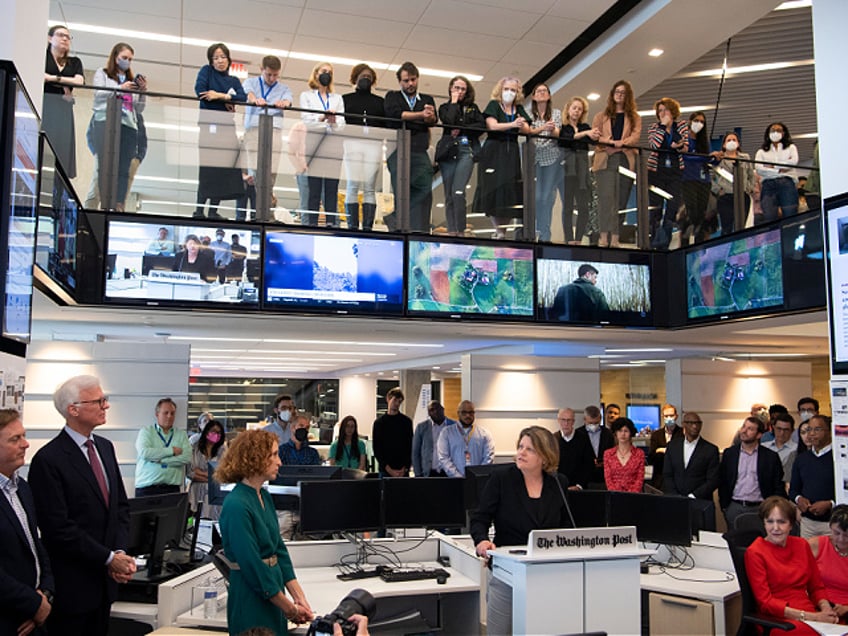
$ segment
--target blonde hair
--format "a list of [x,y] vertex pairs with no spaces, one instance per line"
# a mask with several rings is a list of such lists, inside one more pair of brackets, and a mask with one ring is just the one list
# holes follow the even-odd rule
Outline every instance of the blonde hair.
[[574,96],[566,103],[563,109],[563,120],[569,119],[567,113],[571,106],[576,100],[582,104],[583,111],[577,123],[584,123],[587,121],[589,105],[588,100],[581,96]]
[[[334,70],[332,64],[328,62],[318,62],[313,68],[308,83],[309,88],[313,89],[317,89],[321,87],[321,85],[318,80],[319,71],[321,68],[326,66],[330,68],[331,75],[334,75]],[[333,82],[331,78],[330,84],[327,87],[328,93],[333,93]]]
[[516,446],[517,448],[522,438],[526,436],[530,438],[534,448],[542,460],[542,471],[551,474],[557,473],[559,462],[559,446],[553,434],[546,428],[535,425],[525,428],[520,432]]
[[503,76],[495,85],[491,94],[491,99],[501,102],[501,95],[505,82],[512,81],[517,83],[518,87],[516,97],[514,103],[517,104],[524,100],[524,96],[522,84],[519,78],[512,76]]
[[264,473],[268,464],[268,456],[278,448],[279,440],[275,434],[265,430],[249,430],[239,434],[227,449],[214,473],[214,479],[220,483],[234,483]]

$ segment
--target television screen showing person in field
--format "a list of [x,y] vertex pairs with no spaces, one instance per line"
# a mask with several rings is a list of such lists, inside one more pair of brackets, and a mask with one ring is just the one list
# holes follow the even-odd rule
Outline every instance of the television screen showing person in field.
[[408,307],[409,312],[418,312],[487,315],[533,316],[533,249],[411,240],[409,244]]
[[550,321],[589,324],[612,324],[632,326],[650,326],[652,320],[650,286],[650,269],[647,264],[590,262],[542,257],[538,262],[538,302],[540,318]]
[[688,252],[686,258],[688,317],[694,319],[708,316],[733,314],[771,307],[782,306],[784,302],[781,240],[779,228],[770,231],[724,242]]

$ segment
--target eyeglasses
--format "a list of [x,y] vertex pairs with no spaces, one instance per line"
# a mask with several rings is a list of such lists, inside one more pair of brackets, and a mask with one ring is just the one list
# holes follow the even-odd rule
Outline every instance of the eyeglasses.
[[109,401],[109,396],[104,396],[98,399],[78,401],[73,403],[73,404],[78,406],[86,404],[98,404],[100,408],[104,408]]
[[626,95],[627,93],[628,92],[624,89],[616,89],[613,94],[616,95]]
[[59,39],[68,40],[70,41],[74,39],[73,38],[70,34],[62,32],[57,32],[53,34],[54,37],[58,37]]

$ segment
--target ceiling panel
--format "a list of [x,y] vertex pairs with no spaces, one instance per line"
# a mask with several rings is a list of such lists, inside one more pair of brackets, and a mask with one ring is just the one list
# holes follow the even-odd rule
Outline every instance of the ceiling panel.
[[[431,0],[347,0],[343,3],[336,0],[308,0],[308,7],[313,10],[322,10],[350,16],[361,16],[365,15],[378,16],[384,19],[400,22],[415,23],[424,12]],[[370,36],[366,32],[364,36]]]
[[551,7],[549,11],[550,15],[583,21],[587,26],[615,4],[615,0],[593,0],[589,3],[584,0],[556,0]]
[[[344,15],[324,11],[305,10],[297,30],[301,35],[321,37],[328,41],[336,40],[344,42],[359,42],[377,39],[383,46],[392,47],[398,47],[402,45],[412,28],[412,24],[371,17]],[[376,38],[367,36],[367,34],[379,34]]]
[[526,31],[530,29],[542,13],[532,11],[532,6],[526,10],[505,9],[466,2],[460,2],[453,0],[433,0],[420,20],[421,24],[445,28],[454,28],[458,25],[473,25],[473,30],[479,33],[501,36],[516,39],[521,38]]
[[462,56],[455,56],[454,66],[465,67],[466,60],[473,59],[496,61],[500,60],[510,49],[517,40],[455,29],[447,29],[418,24],[414,28],[403,45],[408,48],[423,51],[454,51],[461,48],[463,52]]
[[[563,49],[584,31],[588,26],[586,22],[566,18],[554,17],[549,15],[539,20],[525,35],[528,48],[534,48],[529,42],[539,42],[558,45],[559,50]],[[548,61],[540,61],[540,66]]]

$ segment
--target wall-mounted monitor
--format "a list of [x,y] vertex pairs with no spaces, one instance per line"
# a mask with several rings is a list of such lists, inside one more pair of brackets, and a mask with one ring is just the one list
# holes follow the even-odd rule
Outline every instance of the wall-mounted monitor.
[[650,254],[591,249],[544,246],[538,249],[537,276],[537,311],[539,320],[572,324],[650,327],[654,325],[651,296]]
[[842,195],[826,198],[825,203],[825,228],[827,255],[827,288],[829,292],[828,304],[829,314],[832,373],[837,374],[848,374],[848,192]]
[[316,311],[338,313],[364,313],[400,316],[403,311],[403,239],[374,235],[311,233],[280,230],[265,232],[263,307],[268,308],[285,308],[297,311]]
[[785,220],[781,225],[781,234],[783,261],[784,293],[785,310],[793,311],[824,308],[827,303],[825,268],[825,253],[822,218],[820,210]]
[[38,204],[38,236],[36,256],[36,264],[49,275],[51,279],[73,297],[77,288],[77,242],[79,218],[81,206],[77,197],[46,136],[41,134],[41,162]]
[[501,245],[491,242],[476,242],[445,240],[421,239],[408,240],[407,314],[457,318],[473,316],[506,319],[533,319],[534,254],[532,248]]
[[235,305],[258,307],[260,283],[261,233],[259,229],[243,225],[226,224],[216,225],[187,222],[175,224],[173,219],[133,219],[125,217],[109,217],[107,227],[105,266],[105,301],[125,304],[226,306]]
[[742,236],[733,236],[701,246],[688,248],[686,252],[686,294],[688,306],[687,318],[691,322],[730,318],[769,312],[784,308],[784,289],[781,238],[780,227],[764,230],[754,230]]
[[634,424],[637,430],[637,434],[642,436],[648,435],[653,431],[658,430],[660,426],[660,405],[656,404],[626,404],[626,417],[630,419]]

